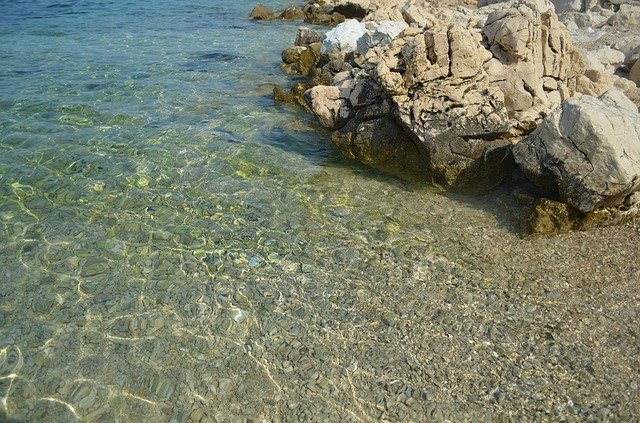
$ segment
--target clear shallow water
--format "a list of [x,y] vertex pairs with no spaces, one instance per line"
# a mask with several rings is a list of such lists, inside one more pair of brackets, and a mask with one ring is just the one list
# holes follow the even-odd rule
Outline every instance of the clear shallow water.
[[[294,39],[297,23],[256,23],[244,18],[253,4],[228,1],[36,1],[0,1],[0,318],[0,421],[119,421],[364,421],[379,418],[396,406],[393,416],[417,420],[436,415],[434,403],[462,402],[450,389],[465,389],[464,383],[423,368],[420,351],[450,360],[468,358],[458,347],[473,338],[475,325],[490,325],[495,299],[486,292],[494,286],[539,288],[546,280],[539,265],[523,272],[522,257],[496,256],[504,246],[517,241],[495,204],[483,200],[445,197],[419,182],[387,176],[340,158],[312,119],[296,110],[272,106],[271,85],[291,83],[278,69],[280,51]],[[462,340],[420,329],[392,332],[397,321],[442,324],[440,311],[456,303],[468,331]],[[464,302],[487,297],[487,306],[468,315]],[[484,416],[483,398],[478,396],[471,410]],[[286,1],[271,1],[274,9],[290,4]],[[463,293],[453,289],[462,284],[470,290]]]

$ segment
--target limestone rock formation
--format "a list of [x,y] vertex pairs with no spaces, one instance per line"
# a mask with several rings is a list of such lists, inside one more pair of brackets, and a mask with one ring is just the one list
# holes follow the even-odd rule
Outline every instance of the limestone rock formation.
[[[347,156],[372,165],[392,166],[426,172],[446,186],[473,190],[492,187],[510,175],[514,166],[512,146],[532,132],[543,119],[567,100],[584,94],[599,95],[614,85],[632,93],[632,82],[614,75],[614,71],[626,72],[627,54],[611,48],[594,49],[587,59],[573,42],[569,30],[559,21],[550,0],[512,0],[475,9],[460,7],[450,9],[422,0],[391,0],[384,2],[364,0],[328,0],[319,8],[330,14],[337,5],[354,4],[338,10],[359,17],[366,11],[363,21],[348,20],[327,33],[309,75],[317,86],[305,93],[305,101],[323,126],[331,131],[334,144]],[[600,12],[603,2],[579,0],[566,7],[568,13]],[[298,46],[308,49],[321,38],[316,34],[300,31]],[[289,50],[286,61],[297,64],[303,49]],[[390,16],[399,21],[368,21]],[[443,3],[463,5],[468,2],[451,0]]]
[[579,79],[584,73],[583,57],[578,49],[573,46],[571,37],[566,28],[559,22],[552,3],[546,0],[516,0],[508,2],[502,7],[490,13],[482,30],[487,39],[493,58],[485,64],[485,69],[490,76],[492,84],[500,88],[504,95],[508,112],[515,133],[528,133],[535,127],[537,122],[563,101],[575,94]]
[[500,137],[508,130],[508,118],[502,92],[491,85],[483,66],[491,58],[491,54],[482,46],[480,36],[456,24],[438,24],[428,31],[405,31],[404,36],[395,40],[379,54],[374,77],[393,101],[396,119],[413,138],[428,162],[428,170],[446,185],[460,187],[474,181],[494,185],[510,172],[509,143]]
[[365,25],[367,32],[360,37],[356,42],[358,54],[365,55],[368,50],[374,47],[388,45],[393,39],[397,38],[408,25],[403,21],[398,22],[389,20],[383,20],[380,22],[366,22]]
[[592,10],[588,10],[583,12],[567,12],[562,15],[561,20],[567,26],[573,25],[580,28],[600,28],[607,24],[609,20],[615,13],[614,11],[598,7],[597,7]]
[[610,90],[598,98],[587,96],[569,100],[545,119],[534,132],[514,147],[515,160],[528,178],[537,185],[559,193],[563,201],[585,213],[606,206],[622,204],[625,198],[640,188],[640,116],[635,105],[618,90]]

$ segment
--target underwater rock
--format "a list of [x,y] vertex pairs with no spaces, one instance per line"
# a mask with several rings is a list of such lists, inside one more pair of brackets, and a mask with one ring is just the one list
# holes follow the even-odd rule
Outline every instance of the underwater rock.
[[274,100],[277,103],[287,103],[298,104],[308,110],[309,108],[304,98],[304,93],[307,91],[308,87],[301,83],[297,83],[291,88],[289,92],[285,92],[280,86],[275,86],[273,90]]
[[545,235],[562,232],[566,232],[578,228],[583,215],[576,209],[565,203],[555,201],[545,198],[539,198],[535,203],[526,217],[522,220],[521,225],[522,232],[527,235]]
[[334,131],[331,137],[332,141],[345,156],[365,164],[393,169],[402,169],[406,171],[421,172],[426,168],[425,160],[411,139],[391,117],[382,117],[371,120],[365,120],[353,119],[339,131]]

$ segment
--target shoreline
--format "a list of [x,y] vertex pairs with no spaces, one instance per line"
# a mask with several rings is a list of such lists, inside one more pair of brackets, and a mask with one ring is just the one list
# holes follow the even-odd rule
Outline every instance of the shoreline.
[[[528,197],[511,182],[481,196],[442,192],[426,181],[385,173],[340,155],[314,117],[289,104],[274,107],[269,92],[275,83],[301,82],[282,75],[275,60],[296,35],[295,23],[256,23],[245,18],[252,5],[231,1],[101,3],[88,11],[84,1],[53,8],[45,0],[0,6],[12,31],[0,33],[10,59],[0,63],[5,98],[0,105],[0,197],[0,422],[167,422],[184,423],[253,422],[442,422],[639,421],[640,269],[637,258],[640,224],[637,219],[617,226],[520,239],[511,210]],[[25,22],[24,15],[47,17]],[[274,0],[284,7],[292,0]]]
[[[611,112],[618,115],[622,103],[631,110],[630,125],[640,126],[637,107],[640,102],[640,90],[630,81],[613,73],[616,68],[611,60],[625,61],[623,53],[591,42],[591,49],[598,47],[595,60],[573,45],[567,27],[560,23],[550,2],[508,2],[552,9],[548,12],[535,11],[523,18],[537,20],[540,13],[552,20],[547,33],[565,40],[562,51],[550,50],[542,56],[533,49],[518,53],[527,55],[523,66],[502,65],[499,60],[486,61],[487,31],[497,31],[484,24],[488,16],[503,14],[501,2],[477,9],[460,7],[454,10],[450,8],[456,1],[429,12],[440,13],[440,21],[472,26],[465,36],[459,29],[454,36],[482,41],[463,55],[480,54],[482,58],[455,64],[465,84],[478,93],[497,87],[497,97],[487,96],[478,104],[491,112],[484,117],[471,98],[461,98],[446,106],[433,101],[407,99],[397,81],[407,77],[380,67],[387,51],[409,48],[413,34],[437,32],[441,24],[417,2],[408,1],[402,6],[380,6],[375,2],[336,1],[325,7],[311,4],[299,10],[306,22],[320,10],[327,16],[339,16],[337,27],[324,35],[308,29],[300,29],[293,47],[283,50],[283,71],[309,78],[307,84],[296,84],[288,93],[279,88],[274,89],[274,101],[296,103],[317,116],[322,125],[330,131],[333,144],[347,157],[378,168],[416,171],[446,188],[464,192],[482,192],[510,179],[529,179],[535,184],[524,182],[512,195],[520,204],[522,234],[546,234],[617,224],[639,215],[634,185],[616,195],[606,190],[614,184],[635,184],[634,169],[625,181],[612,179],[611,168],[603,168],[593,182],[582,183],[569,182],[588,178],[577,161],[558,169],[543,169],[542,174],[554,173],[556,182],[531,174],[552,159],[520,147],[534,135],[527,137],[542,121],[561,105],[563,110],[569,99],[601,95],[608,89],[620,87],[637,103],[633,107],[623,93]],[[443,92],[440,81],[422,95],[449,99],[459,95],[458,82],[444,71],[444,84],[454,84]],[[540,72],[527,63],[538,61],[545,67],[540,88],[523,88],[530,73]],[[447,107],[428,116],[426,122],[419,122],[408,113],[415,108]],[[482,121],[468,127],[455,123],[459,118],[449,112],[451,107],[463,108],[462,118]],[[603,190],[590,203],[571,197],[576,189],[588,192]],[[625,11],[615,12],[598,7],[611,21]],[[426,66],[412,56],[402,59],[416,62],[410,66]],[[445,124],[449,127],[425,137],[434,128]],[[449,57],[442,58],[449,63],[455,59],[449,46]],[[484,66],[487,73],[466,70]],[[609,161],[604,157],[592,157],[593,162]],[[610,138],[612,133],[604,133],[592,136]],[[566,22],[568,13],[581,14],[565,10],[562,19]],[[582,36],[582,46],[589,38],[588,33]],[[421,84],[429,84],[433,77],[428,76]],[[574,185],[558,192],[557,186]],[[572,35],[580,30],[574,22]],[[576,176],[563,176],[567,172],[577,172]],[[493,46],[492,54],[502,60]],[[640,46],[640,30],[631,30],[637,34]],[[636,147],[614,147],[622,150]],[[533,107],[526,102],[532,97]],[[554,63],[547,71],[547,63]]]

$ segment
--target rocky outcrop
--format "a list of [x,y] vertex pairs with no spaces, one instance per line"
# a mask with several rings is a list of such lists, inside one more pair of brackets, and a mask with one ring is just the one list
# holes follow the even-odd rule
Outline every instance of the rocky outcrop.
[[294,21],[299,20],[303,20],[307,17],[303,9],[295,6],[290,6],[285,9],[279,14],[279,18],[285,20]]
[[322,6],[318,3],[312,2],[304,7],[290,6],[279,12],[275,12],[267,7],[259,3],[256,4],[248,16],[252,20],[272,20],[276,19],[294,21],[299,20],[314,24],[321,25],[334,26],[346,20],[345,16],[333,10],[334,6],[326,7]]
[[632,4],[621,4],[618,10],[607,22],[608,25],[615,27],[633,27],[637,28],[640,27],[640,3],[636,3]]
[[346,17],[340,13],[334,12],[332,7],[323,7],[316,3],[311,3],[304,9],[305,13],[304,22],[317,25],[334,26],[346,21]]
[[258,2],[254,7],[250,13],[248,17],[255,20],[269,20],[275,18],[275,13],[269,8],[265,6]]
[[[425,172],[445,186],[474,190],[492,187],[511,175],[514,165],[512,150],[519,140],[532,132],[545,117],[569,99],[585,94],[598,95],[615,85],[629,91],[631,82],[613,75],[619,68],[624,70],[627,56],[612,48],[596,49],[586,58],[573,43],[571,35],[555,14],[554,6],[549,0],[513,0],[476,9],[462,8],[449,9],[421,0],[392,0],[385,2],[358,0],[341,11],[359,18],[366,12],[361,22],[351,18],[323,36],[322,47],[315,57],[310,54],[318,45],[318,36],[301,30],[298,37],[310,39],[283,55],[284,62],[311,77],[316,86],[304,93],[305,102],[323,126],[332,132],[332,141],[346,156],[374,166],[389,166]],[[601,2],[581,0],[565,8],[567,13],[581,13],[603,7]],[[349,2],[333,0],[320,7],[328,13]],[[612,204],[617,201],[604,200],[593,204]]]
[[297,74],[305,76],[308,76],[311,71],[315,69],[315,65],[320,54],[320,44],[316,43],[315,45],[299,46],[293,46],[284,50],[282,54],[282,60],[283,62],[282,69],[289,74]]
[[282,53],[282,60],[281,69],[288,74],[299,75],[306,77],[313,77],[316,72],[316,67],[321,54],[321,43],[324,37],[322,34],[305,27],[300,27],[298,31],[294,45],[285,49]]
[[365,55],[371,48],[378,47],[382,47],[390,44],[392,40],[398,37],[408,26],[404,21],[399,21],[383,20],[379,22],[366,22],[365,25],[367,32],[360,37],[357,41],[357,52],[361,55]]
[[341,89],[335,86],[317,86],[308,90],[305,94],[305,100],[320,122],[324,127],[330,130],[337,130],[344,126],[352,115],[352,111],[348,103],[348,98]]
[[[456,24],[438,25],[424,32],[420,30],[407,31],[380,53],[369,57],[369,63],[377,62],[372,74],[392,100],[396,119],[412,137],[428,162],[428,171],[446,185],[461,187],[474,180],[479,181],[478,176],[491,174],[496,176],[484,181],[488,186],[496,183],[506,175],[500,172],[500,163],[507,163],[509,143],[500,137],[508,130],[508,118],[503,95],[500,90],[492,86],[482,65],[491,58],[491,54],[482,46],[480,36]],[[495,172],[489,172],[489,168],[493,168]]]
[[558,192],[563,201],[584,213],[607,206],[615,206],[623,203],[625,198],[640,188],[640,116],[635,105],[620,92],[614,89],[597,98],[587,96],[569,100],[544,120],[533,133],[514,147],[514,154],[516,161],[527,177],[538,186]]
[[[551,3],[545,0],[513,0],[504,5],[491,6],[473,12],[469,9],[444,11],[409,0],[399,9],[405,22],[383,21],[379,23],[347,21],[326,34],[321,53],[331,58],[343,58],[355,53],[349,61],[354,70],[345,80],[339,81],[339,90],[320,88],[308,95],[309,105],[324,126],[332,130],[345,126],[343,133],[335,136],[336,143],[349,157],[359,157],[346,147],[348,135],[366,123],[356,115],[371,106],[354,106],[349,93],[357,84],[355,79],[368,80],[379,89],[391,108],[390,114],[410,138],[426,165],[423,170],[446,186],[473,190],[492,187],[512,173],[511,139],[531,132],[539,121],[562,102],[575,94],[583,77],[582,85],[594,85],[584,74],[584,61],[565,27],[558,21]],[[337,74],[331,71],[326,63],[319,74],[325,84]],[[439,19],[431,15],[430,11],[438,13]],[[369,155],[368,163],[376,161]],[[356,138],[362,144],[363,135]],[[359,121],[346,122],[353,117]]]
[[535,128],[537,122],[562,102],[575,94],[579,83],[588,84],[588,78],[582,81],[584,70],[583,58],[578,49],[574,47],[570,35],[564,26],[558,20],[551,3],[544,0],[509,1],[501,8],[490,13],[482,30],[487,39],[493,57],[485,65],[486,72],[490,75],[492,84],[500,88],[504,95],[514,134],[526,133]]

